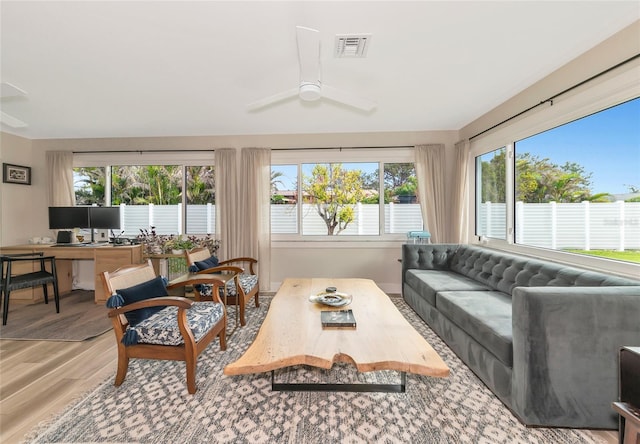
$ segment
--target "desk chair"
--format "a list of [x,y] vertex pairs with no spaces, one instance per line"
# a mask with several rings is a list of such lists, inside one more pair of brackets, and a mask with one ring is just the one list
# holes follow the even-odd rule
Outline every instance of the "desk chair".
[[[56,309],[56,313],[60,313],[59,304],[59,296],[58,285],[55,262],[55,257],[51,256],[44,256],[42,252],[37,253],[32,253],[10,254],[0,255],[0,262],[1,278],[2,284],[0,289],[3,295],[3,325],[7,324],[9,300],[11,291],[16,290],[33,287],[42,286],[43,290],[45,303],[48,304],[48,285],[50,282],[53,286]],[[40,266],[40,270],[20,273],[13,269],[14,265],[28,262],[32,264],[39,261]],[[50,265],[50,271],[47,271],[45,265],[48,261]]]

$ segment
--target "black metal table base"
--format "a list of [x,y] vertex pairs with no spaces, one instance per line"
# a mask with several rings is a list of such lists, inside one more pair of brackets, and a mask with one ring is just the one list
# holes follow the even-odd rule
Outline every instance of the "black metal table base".
[[406,388],[406,372],[400,372],[400,376],[401,380],[399,384],[382,384],[360,383],[281,383],[275,382],[275,377],[273,369],[271,372],[272,386],[272,391],[320,391],[325,392],[329,391],[334,392],[338,391],[353,392],[373,392],[396,393],[404,393]]

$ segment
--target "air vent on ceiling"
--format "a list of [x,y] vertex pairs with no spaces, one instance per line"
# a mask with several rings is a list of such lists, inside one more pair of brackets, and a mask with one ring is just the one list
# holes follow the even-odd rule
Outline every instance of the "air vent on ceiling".
[[357,57],[361,58],[365,57],[371,40],[371,34],[343,34],[339,35],[336,35],[335,57]]

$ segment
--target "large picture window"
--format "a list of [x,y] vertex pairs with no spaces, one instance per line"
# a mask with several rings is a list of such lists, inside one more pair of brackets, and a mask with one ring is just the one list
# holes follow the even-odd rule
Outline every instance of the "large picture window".
[[113,165],[105,167],[82,167],[74,168],[76,205],[95,205],[120,206],[124,222],[122,229],[124,236],[137,236],[142,231],[154,226],[156,234],[212,234],[215,230],[215,179],[214,166],[154,165]]
[[640,120],[640,97],[630,101],[515,142],[515,243],[635,262],[640,262],[640,132],[637,127]]
[[400,234],[423,229],[419,198],[417,194],[417,181],[413,163],[357,162],[307,162],[280,164],[273,164],[271,172],[271,228],[272,234],[294,237],[377,237]]

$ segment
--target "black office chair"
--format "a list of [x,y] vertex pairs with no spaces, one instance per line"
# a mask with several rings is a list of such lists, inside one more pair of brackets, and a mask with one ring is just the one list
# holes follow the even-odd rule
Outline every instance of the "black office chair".
[[[59,295],[55,261],[55,256],[46,256],[41,252],[38,253],[6,254],[0,255],[1,285],[0,289],[3,295],[3,326],[7,323],[9,299],[11,291],[21,289],[32,287],[42,286],[44,294],[44,300],[48,305],[48,284],[52,282],[56,308],[56,312],[59,313]],[[40,270],[17,274],[12,269],[12,265],[21,262],[33,262],[37,260],[40,264]],[[46,271],[45,262],[50,262],[50,271]]]

